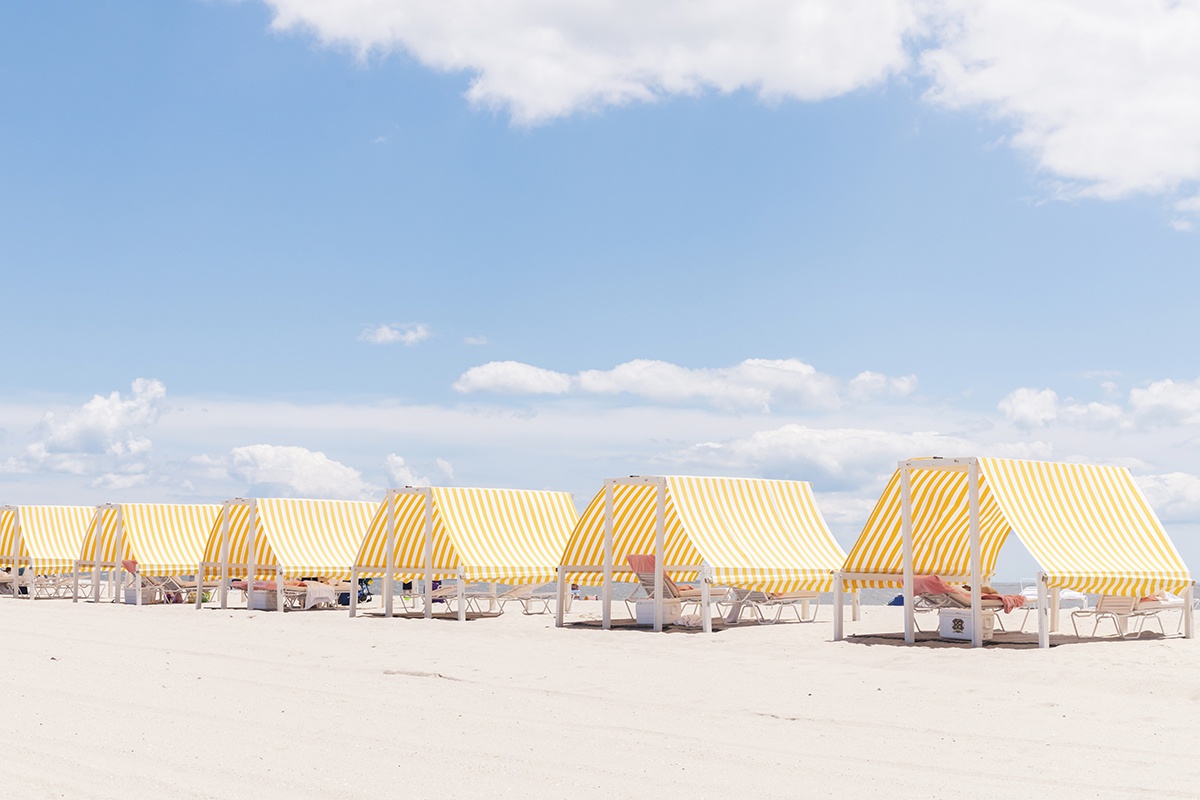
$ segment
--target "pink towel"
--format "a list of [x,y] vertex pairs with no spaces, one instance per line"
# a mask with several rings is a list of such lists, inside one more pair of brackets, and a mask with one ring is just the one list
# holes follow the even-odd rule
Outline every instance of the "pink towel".
[[[632,571],[640,575],[652,576],[656,568],[656,557],[652,554],[630,554],[625,558]],[[691,585],[676,585],[668,574],[664,573],[663,577],[666,588],[665,597],[678,596],[680,590],[691,589]]]
[[138,568],[138,561],[130,559],[126,559],[121,562],[124,569],[128,572],[132,574],[137,572]]
[[981,599],[1001,600],[1003,603],[1005,613],[1010,613],[1014,610],[1021,607],[1025,604],[1026,598],[1022,595],[982,594]]
[[954,592],[955,588],[947,584],[937,575],[915,575],[913,582],[913,590],[915,594],[948,594]]

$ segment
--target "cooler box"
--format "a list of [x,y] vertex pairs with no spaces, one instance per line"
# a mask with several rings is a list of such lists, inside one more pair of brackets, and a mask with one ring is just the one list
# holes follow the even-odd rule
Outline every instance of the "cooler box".
[[[124,604],[133,605],[137,603],[137,587],[124,587]],[[150,588],[142,588],[142,604],[149,604],[154,603],[156,599],[156,593],[154,589]]]
[[[640,599],[635,602],[635,620],[637,625],[646,625],[650,626],[654,625],[655,603],[653,599]],[[663,605],[663,625],[672,624],[681,617],[681,601],[676,598],[664,598]]]
[[276,592],[273,590],[269,591],[265,590],[256,590],[253,597],[253,601],[249,608],[252,610],[276,611]]
[[[939,634],[941,638],[959,640],[972,641],[972,609],[939,609]],[[987,641],[993,638],[995,619],[994,611],[988,609],[982,611],[982,640]]]

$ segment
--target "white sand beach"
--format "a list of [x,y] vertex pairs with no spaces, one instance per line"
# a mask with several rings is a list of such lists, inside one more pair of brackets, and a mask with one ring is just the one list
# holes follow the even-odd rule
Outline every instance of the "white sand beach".
[[[709,635],[688,631],[554,629],[552,617],[515,614],[469,621],[349,618],[342,612],[270,613],[168,606],[128,607],[0,598],[4,769],[0,796],[30,798],[532,797],[537,798],[665,797],[1110,798],[1196,797],[1200,792],[1200,660],[1196,641],[1145,636],[1139,641],[1079,641],[1061,633],[1047,652],[1028,645],[981,648],[928,643],[912,646],[864,634],[901,630],[900,609],[865,606],[863,621],[848,624],[849,641],[833,644],[827,607],[816,624],[741,625]],[[597,602],[576,603],[568,623],[598,615]]]

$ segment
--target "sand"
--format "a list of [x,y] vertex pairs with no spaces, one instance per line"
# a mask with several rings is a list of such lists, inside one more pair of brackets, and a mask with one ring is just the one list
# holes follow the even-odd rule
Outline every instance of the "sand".
[[[515,614],[469,621],[350,618],[343,612],[270,613],[168,606],[128,607],[0,598],[1,796],[28,798],[532,797],[557,798],[642,797],[1143,798],[1200,797],[1200,645],[1195,640],[1085,641],[1059,636],[1054,648],[905,645],[865,633],[901,630],[899,608],[867,607],[845,643],[832,643],[828,609],[815,624],[742,625],[712,634],[553,627],[552,617]],[[597,616],[598,604],[578,602],[568,622]]]

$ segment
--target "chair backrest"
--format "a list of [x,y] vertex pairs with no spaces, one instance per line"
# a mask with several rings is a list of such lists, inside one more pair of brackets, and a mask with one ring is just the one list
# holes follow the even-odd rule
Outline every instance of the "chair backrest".
[[1108,613],[1120,615],[1125,615],[1133,613],[1137,606],[1140,598],[1127,596],[1102,595],[1098,601],[1094,609],[1096,613]]
[[[632,571],[637,575],[640,584],[649,598],[654,598],[655,586],[656,558],[654,554],[629,554],[626,559]],[[681,594],[677,586],[668,574],[663,571],[663,582],[664,598],[679,598]]]

